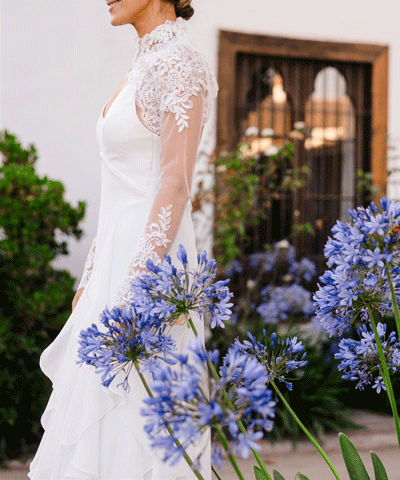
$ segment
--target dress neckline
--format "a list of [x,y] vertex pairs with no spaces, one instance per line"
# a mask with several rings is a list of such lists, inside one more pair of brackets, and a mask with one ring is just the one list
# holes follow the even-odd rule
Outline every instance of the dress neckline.
[[163,23],[154,28],[151,32],[147,33],[142,37],[138,37],[138,51],[139,55],[146,52],[150,50],[154,47],[164,45],[177,36],[185,35],[186,33],[185,20],[181,17],[177,17],[177,20],[167,20]]

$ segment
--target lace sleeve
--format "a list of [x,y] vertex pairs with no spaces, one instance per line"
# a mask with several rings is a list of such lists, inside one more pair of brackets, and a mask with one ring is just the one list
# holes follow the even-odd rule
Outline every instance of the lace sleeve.
[[137,86],[136,103],[141,112],[142,121],[149,130],[160,136],[162,125],[162,112],[169,112],[174,114],[179,133],[188,127],[188,112],[192,107],[192,97],[201,94],[203,99],[202,114],[202,124],[206,123],[210,115],[213,104],[218,91],[218,85],[204,57],[190,43],[184,43],[166,48],[150,57],[144,54],[140,56],[133,66],[129,77],[131,82]]
[[185,129],[181,129],[182,124],[176,117],[175,113],[167,112],[162,113],[161,144],[161,156],[160,160],[161,172],[160,184],[153,203],[139,250],[133,257],[130,263],[127,274],[117,296],[116,305],[121,306],[130,304],[130,286],[133,278],[146,269],[146,261],[151,258],[155,264],[159,264],[169,250],[175,238],[179,228],[186,204],[190,199],[190,191],[199,142],[201,137],[204,99],[202,94],[188,98],[190,108],[185,115]]
[[87,284],[92,273],[93,269],[95,255],[96,245],[96,237],[95,237],[92,242],[90,249],[85,262],[84,271],[78,287],[78,291],[80,288],[84,288]]
[[165,51],[153,60],[150,68],[139,65],[136,79],[139,86],[136,96],[136,103],[140,110],[143,123],[152,131],[160,136],[160,183],[147,222],[144,234],[141,240],[139,251],[134,253],[130,263],[124,280],[118,292],[115,305],[122,306],[130,304],[130,289],[133,278],[146,270],[146,263],[149,258],[156,264],[160,263],[168,253],[179,229],[186,205],[190,199],[190,195],[193,173],[204,123],[208,118],[217,90],[216,82],[205,60],[192,46],[186,45],[172,46],[172,50]]

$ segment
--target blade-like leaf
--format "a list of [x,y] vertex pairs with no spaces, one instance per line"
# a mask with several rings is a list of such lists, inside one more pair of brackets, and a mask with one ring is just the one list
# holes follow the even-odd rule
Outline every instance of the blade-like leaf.
[[307,477],[299,472],[298,472],[295,478],[295,480],[310,480]]
[[383,464],[379,458],[375,453],[371,451],[371,455],[374,468],[375,478],[375,480],[388,480],[388,477],[385,469]]
[[278,472],[275,470],[273,470],[273,474],[274,480],[285,480],[283,476]]
[[255,476],[255,480],[272,480],[270,476],[265,474],[259,467],[255,466],[254,465]]
[[351,480],[371,480],[360,457],[356,449],[347,436],[342,433],[339,434],[339,439],[343,457],[350,479]]

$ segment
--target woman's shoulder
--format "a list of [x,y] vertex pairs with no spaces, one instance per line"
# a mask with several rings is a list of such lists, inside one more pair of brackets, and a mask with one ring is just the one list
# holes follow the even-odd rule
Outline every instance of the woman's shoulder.
[[154,63],[155,68],[164,72],[179,70],[183,74],[187,74],[190,72],[197,71],[204,74],[210,69],[204,56],[195,46],[185,39],[181,39],[180,41],[173,42],[164,48],[158,51]]
[[217,94],[218,88],[215,77],[210,68],[204,56],[195,46],[185,39],[170,45],[164,52],[160,51],[158,58],[154,65],[155,73],[159,83],[159,88],[168,90],[174,85],[183,90],[187,90],[187,94],[196,94],[202,89],[205,94],[214,98]]
[[218,88],[216,80],[205,58],[194,45],[189,42],[186,37],[182,36],[160,45],[155,49],[141,56],[134,66],[130,78],[136,87],[136,102],[141,109],[152,110],[152,116],[158,118],[153,122],[158,124],[154,131],[160,132],[160,112],[174,112],[178,117],[185,114],[191,104],[191,97],[201,95],[203,99],[203,122],[205,123],[209,117],[215,97],[217,96]]

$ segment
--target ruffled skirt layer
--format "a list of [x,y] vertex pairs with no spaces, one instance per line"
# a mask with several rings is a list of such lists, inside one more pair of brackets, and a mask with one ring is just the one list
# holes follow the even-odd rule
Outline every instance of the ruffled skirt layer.
[[[143,428],[144,420],[140,412],[147,394],[137,373],[132,371],[129,379],[130,393],[125,392],[115,379],[108,389],[102,386],[100,376],[91,365],[76,365],[79,332],[93,323],[99,323],[99,315],[112,297],[113,291],[122,280],[122,272],[126,270],[127,263],[121,265],[121,275],[114,275],[116,285],[110,288],[110,280],[116,253],[123,247],[118,244],[119,235],[114,235],[115,229],[111,228],[101,253],[101,257],[78,303],[58,337],[41,355],[41,368],[53,383],[53,391],[42,419],[45,432],[36,455],[31,464],[29,476],[32,480],[59,480],[63,479],[102,480],[193,480],[197,478],[183,459],[172,468],[161,461],[162,453],[152,450]],[[193,460],[201,453],[202,474],[206,480],[211,480],[210,455],[210,435],[207,431],[199,444],[189,448],[188,452]],[[177,343],[178,351],[184,352],[193,334],[186,325],[172,327],[172,334]],[[190,222],[180,229],[178,238],[191,238]],[[204,328],[199,319],[194,319],[199,332],[203,332]],[[191,263],[195,259],[194,250],[188,258]],[[178,241],[173,245],[172,252],[176,251]]]

